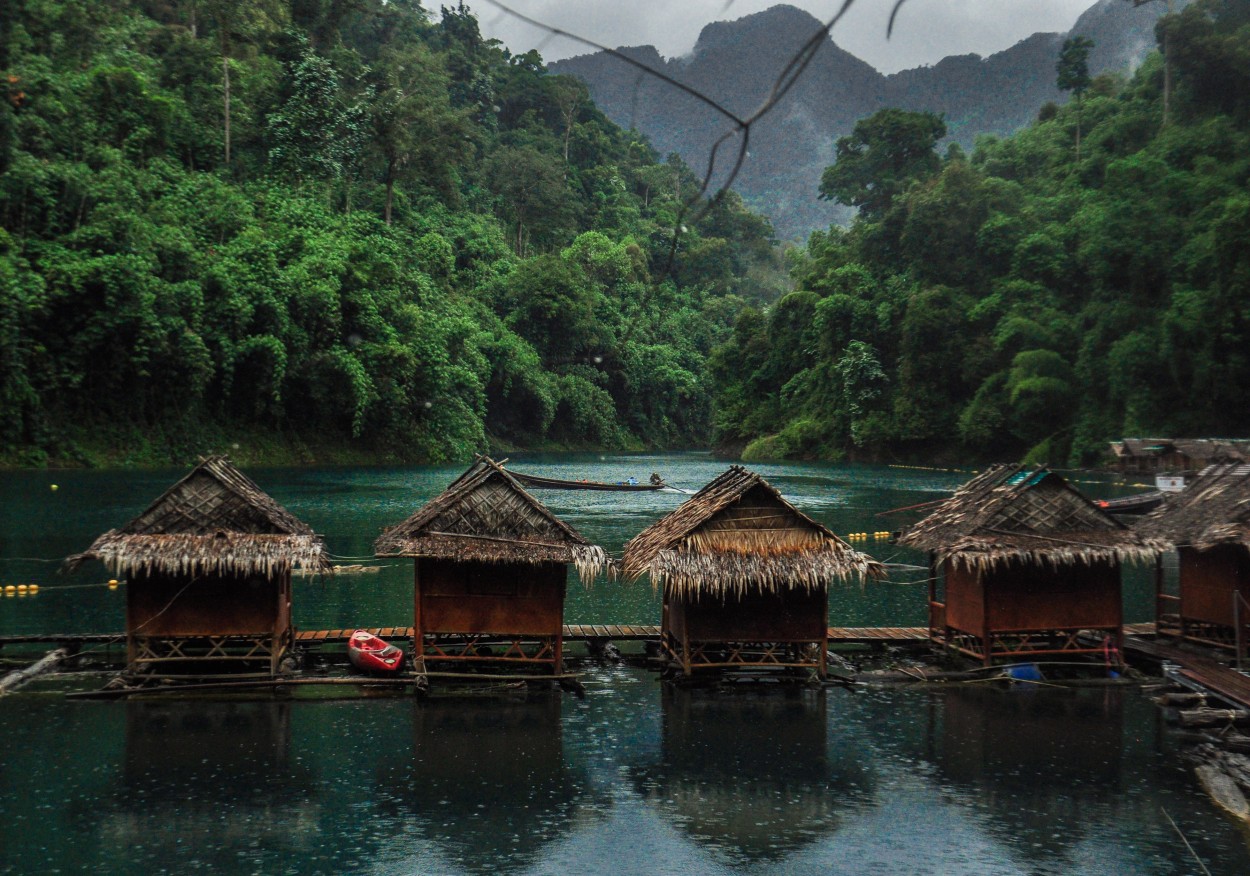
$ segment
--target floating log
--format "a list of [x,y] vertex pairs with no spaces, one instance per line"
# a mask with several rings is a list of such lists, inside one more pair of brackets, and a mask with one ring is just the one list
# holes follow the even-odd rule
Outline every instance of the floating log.
[[1250,712],[1244,710],[1201,708],[1190,710],[1183,710],[1178,713],[1180,724],[1184,726],[1208,726],[1216,724],[1243,723],[1250,721]]
[[1217,805],[1239,819],[1250,821],[1250,805],[1235,781],[1218,767],[1212,764],[1203,764],[1194,768],[1200,783]]
[[1180,708],[1185,707],[1201,707],[1206,705],[1206,695],[1199,692],[1168,692],[1155,699],[1158,705]]
[[70,655],[65,649],[59,648],[48,653],[35,663],[24,669],[19,669],[9,673],[0,680],[0,696],[10,693],[40,675],[53,671],[62,660]]

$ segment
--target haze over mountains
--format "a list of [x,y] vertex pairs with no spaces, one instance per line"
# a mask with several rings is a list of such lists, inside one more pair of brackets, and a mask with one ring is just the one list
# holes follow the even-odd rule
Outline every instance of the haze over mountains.
[[[979,133],[1007,134],[1029,123],[1046,102],[1065,99],[1055,86],[1055,64],[1062,44],[1069,36],[1087,36],[1096,43],[1090,57],[1090,72],[1129,71],[1155,46],[1154,23],[1167,9],[1161,1],[1136,7],[1126,0],[1100,0],[1078,19],[1070,33],[1038,33],[997,54],[950,56],[937,64],[885,75],[826,39],[794,87],[751,131],[748,155],[734,187],[751,206],[771,218],[781,239],[805,237],[811,230],[850,220],[848,209],[816,197],[821,171],[833,161],[836,139],[850,133],[857,121],[888,105],[944,114],[951,140],[969,149]],[[701,92],[740,117],[748,116],[766,99],[776,79],[802,45],[823,25],[815,17],[792,6],[782,5],[730,22],[716,22],[704,28],[690,56],[665,60],[652,45],[619,49],[635,60]],[[586,81],[597,104],[617,123],[644,132],[662,153],[678,152],[698,174],[706,170],[712,144],[734,126],[726,117],[698,99],[610,55],[601,52],[551,63],[551,72],[576,75]],[[736,157],[738,139],[723,143],[715,165],[722,179]]]

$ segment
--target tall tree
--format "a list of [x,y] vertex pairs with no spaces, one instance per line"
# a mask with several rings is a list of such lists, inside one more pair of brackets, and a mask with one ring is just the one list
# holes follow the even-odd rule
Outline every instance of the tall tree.
[[1076,102],[1076,161],[1080,161],[1081,139],[1081,113],[1083,93],[1088,89],[1091,81],[1088,66],[1088,56],[1095,43],[1082,35],[1067,39],[1062,48],[1056,65],[1057,77],[1057,87],[1062,91],[1069,91],[1074,94]]
[[231,163],[231,88],[230,67],[233,51],[238,41],[248,38],[263,26],[280,27],[286,18],[287,6],[280,0],[258,0],[248,3],[240,3],[235,0],[202,0],[205,10],[216,24],[222,63],[224,162],[228,168]]
[[888,108],[858,122],[850,135],[840,138],[836,146],[836,163],[823,171],[819,191],[822,198],[859,208],[865,219],[877,220],[884,216],[897,196],[906,190],[914,181],[932,176],[940,169],[940,160],[935,150],[937,142],[946,135],[946,124],[939,115]]
[[374,67],[372,77],[375,94],[370,109],[373,148],[380,160],[385,191],[384,222],[391,225],[395,185],[406,172],[413,174],[448,198],[454,197],[454,168],[465,159],[466,146],[471,130],[465,111],[452,109],[448,99],[449,81],[439,58],[421,43],[386,50]]

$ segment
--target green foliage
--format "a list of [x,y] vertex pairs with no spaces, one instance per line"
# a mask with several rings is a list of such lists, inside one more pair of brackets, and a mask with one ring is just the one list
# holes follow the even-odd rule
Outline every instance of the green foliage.
[[1079,98],[1090,87],[1091,79],[1088,68],[1088,55],[1094,44],[1092,40],[1082,36],[1075,36],[1064,41],[1056,66],[1057,77],[1056,84],[1061,91],[1071,91]]
[[836,146],[836,163],[825,170],[820,183],[821,197],[859,208],[866,218],[880,218],[888,211],[895,197],[903,193],[915,181],[929,177],[939,170],[940,161],[935,151],[936,144],[946,135],[946,127],[941,118],[931,113],[885,109],[857,123],[851,135],[840,138]]
[[746,299],[766,303],[789,288],[769,225],[731,195],[719,199],[675,241],[677,217],[699,188],[692,171],[608,122],[576,79],[549,76],[537,51],[515,56],[481,35],[471,11],[459,4],[434,24],[418,2],[199,1],[185,4],[24,0],[6,8],[0,46],[0,400],[0,456],[12,460],[87,460],[110,456],[110,441],[136,445],[128,460],[184,459],[219,447],[230,433],[269,447],[281,436],[297,448],[341,448],[365,458],[460,459],[491,444],[626,447],[701,444],[711,428],[708,358],[729,336]]
[[1245,434],[1250,422],[1240,391],[1250,377],[1250,112],[1250,82],[1250,16],[1233,0],[1199,0],[1159,22],[1176,78],[1168,125],[1162,125],[1162,62],[1149,58],[1133,79],[1089,78],[1083,64],[1090,45],[1070,40],[1056,66],[1060,86],[1078,98],[1066,106],[1047,106],[1032,126],[1007,139],[982,138],[971,158],[953,150],[940,160],[933,148],[941,120],[887,110],[861,122],[822,179],[822,194],[861,208],[852,227],[815,234],[793,261],[797,291],[761,313],[744,313],[731,339],[711,357],[717,436],[756,455],[1010,456],[1062,464],[1095,463],[1110,440],[1133,434]]

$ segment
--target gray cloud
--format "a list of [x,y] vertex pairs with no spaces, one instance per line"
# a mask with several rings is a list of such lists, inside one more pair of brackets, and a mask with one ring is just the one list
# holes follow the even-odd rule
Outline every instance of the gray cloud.
[[[933,63],[949,55],[973,53],[987,55],[1004,49],[1035,32],[1065,32],[1095,0],[906,0],[899,13],[893,36],[887,41],[886,28],[894,0],[857,0],[832,34],[838,45],[886,73]],[[535,19],[610,47],[652,44],[667,58],[690,52],[703,26],[716,20],[733,20],[777,5],[782,0],[502,0],[505,4]],[[519,22],[486,0],[466,0],[478,16],[485,36],[498,38],[515,53],[537,47],[545,59],[553,60],[593,51],[587,47]],[[787,0],[824,21],[841,5],[835,0]]]

